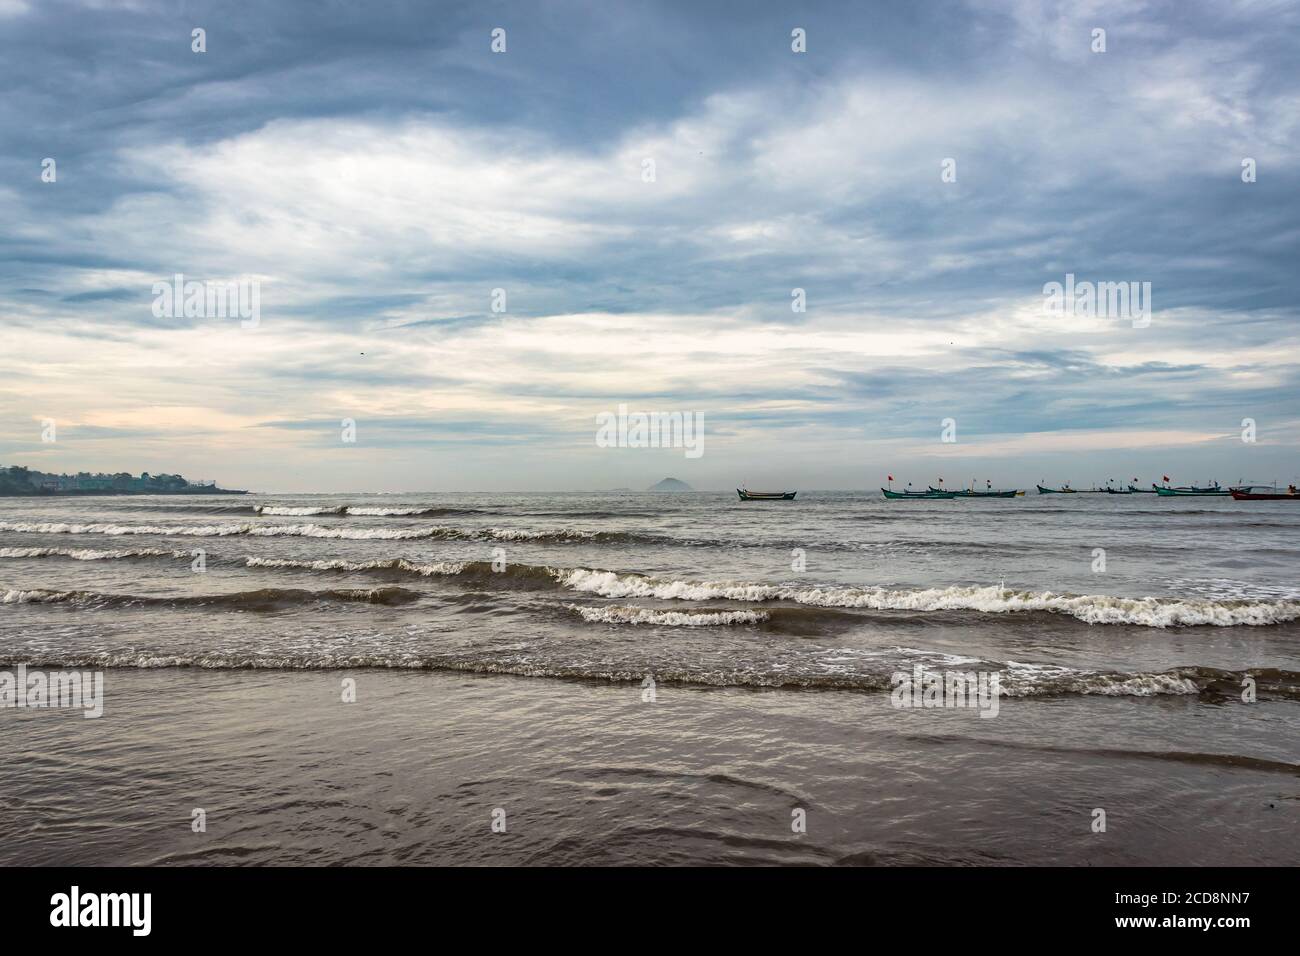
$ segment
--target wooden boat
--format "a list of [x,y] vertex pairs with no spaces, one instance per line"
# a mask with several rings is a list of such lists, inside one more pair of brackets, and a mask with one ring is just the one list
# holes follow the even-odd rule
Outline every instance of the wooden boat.
[[931,486],[928,490],[932,493],[950,494],[954,497],[1004,498],[1011,498],[1016,497],[1018,493],[1015,489],[1007,490],[993,490],[979,491],[971,489],[948,491],[944,489],[937,489]]
[[742,489],[736,489],[740,500],[747,501],[795,500],[794,499],[798,491],[779,492],[768,492],[750,491]]
[[943,491],[909,492],[905,491],[894,491],[882,488],[882,493],[886,499],[926,499],[933,500],[952,499],[956,497],[955,492]]
[[1295,485],[1291,485],[1286,492],[1280,492],[1275,490],[1260,492],[1253,491],[1250,487],[1244,488],[1230,488],[1230,493],[1234,500],[1281,500],[1300,501],[1300,493],[1298,493]]
[[1156,485],[1152,484],[1152,488],[1147,489],[1132,485],[1127,486],[1130,493],[1156,493]]
[[1134,493],[1131,489],[1120,489],[1107,487],[1105,490],[1108,494],[1119,495],[1126,495]]
[[1180,496],[1228,496],[1233,493],[1216,485],[1208,488],[1199,488],[1194,486],[1173,488],[1157,487],[1155,492],[1160,496],[1169,497]]
[[1077,491],[1068,487],[1063,487],[1059,489],[1049,488],[1040,485],[1036,485],[1039,494],[1075,494]]

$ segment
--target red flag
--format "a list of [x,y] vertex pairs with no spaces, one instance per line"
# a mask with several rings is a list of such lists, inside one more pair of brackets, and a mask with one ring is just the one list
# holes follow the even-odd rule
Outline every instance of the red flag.
[[1163,480],[1167,482],[1170,480],[1169,476],[1165,475],[1164,477],[1163,475]]
[[887,478],[887,480],[891,481],[893,480],[893,476],[892,475],[888,475]]

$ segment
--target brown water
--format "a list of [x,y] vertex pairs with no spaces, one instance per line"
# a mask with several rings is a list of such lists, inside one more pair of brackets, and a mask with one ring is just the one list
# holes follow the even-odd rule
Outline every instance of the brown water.
[[[1296,864],[1300,858],[1300,596],[1294,579],[1300,515],[1290,504],[1119,497],[894,503],[846,492],[757,507],[710,495],[435,495],[216,499],[104,499],[0,501],[0,669],[102,669],[106,710],[97,720],[67,710],[0,709],[0,863],[723,863]],[[906,707],[890,689],[921,666],[923,676],[998,678],[1000,694],[965,707]],[[194,808],[206,810],[206,833],[191,830]],[[356,702],[342,702],[344,680],[356,681]],[[495,809],[504,811],[505,833],[492,832]],[[1096,547],[1108,551],[1105,571],[1094,568]]]
[[[968,710],[896,711],[883,694],[660,686],[649,703],[636,685],[384,670],[290,672],[161,670],[113,671],[107,712],[97,721],[54,710],[10,713],[5,717],[8,758],[0,766],[0,862],[95,864],[421,863],[1050,864],[1294,864],[1300,860],[1300,778],[1284,749],[1259,746],[1278,718],[1267,707],[1207,706],[1189,698],[1074,697],[1007,702],[993,721]],[[356,679],[356,703],[342,703],[343,678]],[[206,833],[191,832],[193,809],[206,809]],[[1094,808],[1107,811],[1107,832],[1092,832]],[[806,810],[806,833],[792,833],[792,811]],[[495,809],[505,810],[505,833],[491,831]]]

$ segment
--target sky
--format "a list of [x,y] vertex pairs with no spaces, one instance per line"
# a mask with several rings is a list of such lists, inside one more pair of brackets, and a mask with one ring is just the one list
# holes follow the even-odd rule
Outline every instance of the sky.
[[[1291,0],[833,3],[703,2],[247,3],[0,0],[0,463],[54,471],[160,471],[265,491],[580,490],[646,486],[669,475],[701,488],[869,489],[885,482],[1091,485],[1110,479],[1290,482],[1300,476],[1300,172],[1300,4]],[[597,417],[620,407],[702,420],[703,451],[597,444]],[[257,318],[159,307],[159,289],[174,278],[257,291]],[[1044,288],[1067,278],[1149,290],[1150,313],[1050,307]]]

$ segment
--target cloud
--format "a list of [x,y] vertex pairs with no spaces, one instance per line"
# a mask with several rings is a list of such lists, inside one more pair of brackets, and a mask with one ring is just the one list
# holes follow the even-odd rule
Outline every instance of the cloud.
[[[716,13],[556,5],[547,14],[488,4],[480,21],[455,10],[308,16],[300,9],[252,11],[235,27],[207,15],[210,53],[190,54],[187,30],[146,10],[82,8],[54,2],[14,20],[0,62],[26,92],[0,108],[17,137],[3,148],[0,308],[13,348],[0,356],[0,395],[14,410],[0,436],[22,455],[79,455],[79,465],[211,471],[204,456],[219,448],[241,484],[319,483],[341,417],[356,417],[373,443],[337,479],[358,483],[370,471],[415,488],[435,455],[455,455],[460,487],[503,486],[498,455],[512,447],[549,483],[645,484],[590,448],[594,414],[624,402],[702,412],[717,436],[699,467],[719,481],[763,456],[814,461],[824,483],[853,485],[878,456],[983,455],[1010,463],[1036,451],[1138,454],[1143,441],[1206,450],[1206,435],[1230,435],[1246,414],[1279,446],[1300,414],[1296,309],[1298,90],[1279,31],[1297,18],[1286,5],[1062,4],[948,5],[908,12],[834,8],[808,14],[809,54],[790,54],[786,11],[760,4],[742,26]],[[1042,286],[1069,273],[1088,281],[1150,281],[1157,310],[1148,329],[1105,316],[1049,316]],[[202,281],[259,283],[262,323],[152,315],[152,285],[178,273]],[[32,448],[30,423],[48,417],[84,425],[75,449]],[[945,416],[959,420],[961,452],[931,447]],[[482,22],[507,23],[511,52],[491,55]],[[151,428],[165,460],[135,463]],[[97,42],[124,50],[110,64],[83,55]],[[40,182],[39,157],[59,158],[58,182]],[[1258,160],[1259,182],[1241,182],[1242,157]],[[1094,27],[1107,29],[1107,52],[1090,51]],[[956,160],[956,182],[941,179],[943,160]],[[805,293],[807,311],[791,311],[794,288]],[[549,453],[572,463],[540,466]]]

